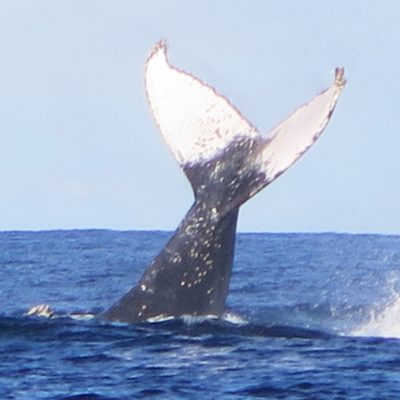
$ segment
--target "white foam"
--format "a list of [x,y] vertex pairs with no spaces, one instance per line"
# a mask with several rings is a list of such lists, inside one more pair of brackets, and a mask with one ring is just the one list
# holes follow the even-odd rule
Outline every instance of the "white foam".
[[359,327],[358,327],[351,332],[351,335],[358,336],[387,337],[385,338],[400,338],[400,294],[396,294],[390,302],[382,309],[378,311],[373,309],[371,312],[368,321]]
[[55,316],[55,314],[48,304],[40,304],[30,308],[24,315],[29,316],[36,316],[44,318],[51,318]]
[[40,304],[30,308],[24,315],[27,316],[35,316],[45,318],[53,318],[68,317],[77,320],[89,320],[95,318],[95,314],[89,313],[83,313],[85,314],[78,313],[74,313],[62,315],[57,314],[52,310],[48,304]]
[[245,325],[249,323],[249,321],[245,319],[241,316],[232,312],[226,312],[223,316],[223,320],[224,320],[232,324],[239,325]]
[[87,321],[95,318],[97,316],[94,314],[89,313],[87,314],[72,314],[68,315],[71,319],[78,320],[80,320]]
[[163,322],[171,320],[180,320],[180,319],[185,323],[191,325],[189,324],[194,324],[203,322],[209,320],[214,320],[219,318],[218,316],[214,315],[206,315],[198,316],[186,314],[183,315],[178,317],[172,316],[168,316],[164,314],[161,314],[161,315],[153,317],[148,318],[146,321],[150,323],[154,323]]
[[157,316],[148,318],[146,321],[150,323],[154,323],[163,322],[175,319],[177,317],[171,316],[167,316],[164,314],[162,314]]
[[184,322],[189,325],[194,324],[201,323],[205,321],[218,319],[218,316],[210,314],[210,315],[197,316],[191,315],[186,314],[181,317]]
[[207,321],[213,320],[217,320],[221,319],[232,324],[239,325],[247,324],[249,322],[239,315],[231,312],[227,312],[221,317],[212,314],[197,316],[193,315],[185,314],[179,317],[161,315],[153,317],[147,319],[147,322],[154,323],[163,322],[176,319],[177,320],[181,319],[184,323],[189,325],[201,323]]

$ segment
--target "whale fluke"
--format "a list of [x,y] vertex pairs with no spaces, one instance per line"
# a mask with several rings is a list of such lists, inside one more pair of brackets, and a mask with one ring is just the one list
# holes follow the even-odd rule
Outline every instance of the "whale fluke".
[[345,83],[343,68],[337,68],[334,83],[280,123],[265,137],[223,96],[214,89],[189,73],[180,70],[170,64],[167,57],[167,47],[163,41],[154,47],[147,60],[145,78],[147,97],[153,117],[165,141],[192,185],[195,201],[172,237],[144,273],[138,283],[103,315],[106,319],[124,322],[139,322],[157,318],[178,317],[184,315],[211,315],[220,316],[224,313],[234,255],[236,227],[239,207],[246,201],[290,167],[318,138],[328,123]]

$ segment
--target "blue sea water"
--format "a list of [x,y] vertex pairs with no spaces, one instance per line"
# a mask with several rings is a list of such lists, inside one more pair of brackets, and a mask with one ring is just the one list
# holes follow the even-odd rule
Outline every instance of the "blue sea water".
[[[105,310],[134,284],[146,266],[168,239],[170,232],[126,232],[86,230],[82,231],[0,232],[0,399],[216,399],[400,399],[400,236],[331,234],[239,234],[234,269],[228,301],[230,313],[224,320],[175,320],[149,324],[114,324],[81,316]],[[24,315],[29,308],[40,303],[50,304],[57,317],[49,319]]]

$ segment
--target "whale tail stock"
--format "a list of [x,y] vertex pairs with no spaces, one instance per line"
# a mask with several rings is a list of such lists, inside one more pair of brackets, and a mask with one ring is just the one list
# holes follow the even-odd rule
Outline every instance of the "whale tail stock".
[[146,63],[146,90],[151,112],[160,131],[169,148],[191,183],[195,198],[194,203],[170,240],[144,273],[138,284],[102,315],[107,319],[124,322],[135,322],[186,315],[222,315],[225,309],[234,254],[236,226],[239,207],[246,201],[290,167],[318,138],[328,123],[345,83],[343,68],[337,68],[333,84],[297,110],[275,127],[267,137],[262,136],[225,97],[217,93],[214,89],[193,76],[172,66],[167,59],[166,44],[160,41],[151,52]]

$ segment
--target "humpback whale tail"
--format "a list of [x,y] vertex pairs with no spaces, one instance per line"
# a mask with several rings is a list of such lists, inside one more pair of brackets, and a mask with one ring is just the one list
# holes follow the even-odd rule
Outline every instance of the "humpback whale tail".
[[275,127],[267,137],[262,136],[225,97],[217,93],[214,89],[193,76],[172,66],[167,59],[166,44],[162,42],[153,47],[146,64],[146,90],[151,112],[164,139],[192,185],[195,201],[172,237],[144,273],[138,283],[103,315],[107,319],[125,322],[138,322],[158,318],[175,317],[185,315],[212,315],[219,316],[224,313],[234,254],[236,225],[239,207],[246,201],[290,167],[318,138],[328,123],[345,83],[343,68],[337,68],[334,83]]

